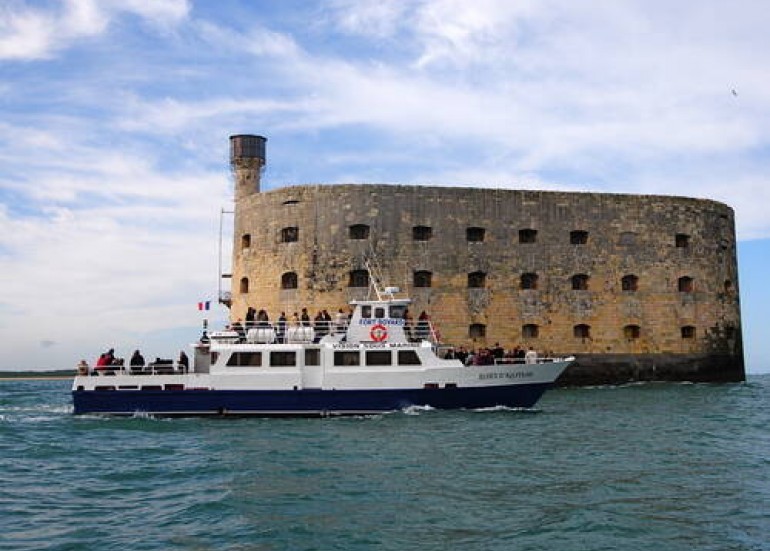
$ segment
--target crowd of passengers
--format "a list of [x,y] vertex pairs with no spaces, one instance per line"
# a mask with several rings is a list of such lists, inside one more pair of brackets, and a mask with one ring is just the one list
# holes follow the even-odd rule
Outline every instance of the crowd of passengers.
[[[299,313],[295,311],[289,318],[283,310],[274,324],[271,324],[269,316],[266,310],[262,309],[258,311],[252,307],[248,307],[245,319],[239,319],[229,325],[228,329],[238,332],[241,341],[245,341],[248,330],[254,328],[274,328],[276,332],[276,340],[280,343],[284,343],[287,329],[291,327],[312,327],[314,331],[314,339],[316,343],[323,337],[329,334],[343,333],[348,326],[353,313],[352,308],[345,312],[341,307],[332,318],[327,309],[321,309],[312,319],[306,308],[302,308]],[[409,311],[404,309],[404,328],[408,339],[417,341],[431,338],[430,316],[424,311],[420,312],[416,325]]]
[[185,351],[180,351],[176,364],[172,359],[155,358],[155,361],[147,363],[139,350],[135,350],[130,358],[127,366],[124,358],[116,357],[114,349],[110,348],[107,352],[101,353],[92,367],[84,359],[79,362],[77,369],[79,375],[113,375],[117,372],[127,370],[133,374],[152,373],[161,374],[165,373],[188,372],[189,368],[189,359]]
[[[538,353],[531,347],[526,349],[517,345],[512,350],[505,350],[499,343],[495,343],[494,347],[467,350],[463,345],[456,349],[452,348],[448,350],[444,356],[444,359],[458,359],[465,365],[492,365],[496,363],[522,363],[533,364],[538,362]],[[552,353],[546,353],[545,357],[552,357]]]

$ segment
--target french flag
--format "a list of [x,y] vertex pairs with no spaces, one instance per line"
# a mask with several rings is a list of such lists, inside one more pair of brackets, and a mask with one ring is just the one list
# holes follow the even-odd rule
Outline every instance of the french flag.
[[206,301],[204,302],[198,302],[198,310],[201,311],[206,310],[210,310],[210,301]]

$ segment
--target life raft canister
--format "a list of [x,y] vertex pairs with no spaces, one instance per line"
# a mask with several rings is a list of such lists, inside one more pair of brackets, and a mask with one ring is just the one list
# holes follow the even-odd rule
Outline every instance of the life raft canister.
[[370,332],[370,336],[374,342],[382,342],[386,340],[388,336],[388,332],[386,326],[382,324],[376,324],[371,328]]

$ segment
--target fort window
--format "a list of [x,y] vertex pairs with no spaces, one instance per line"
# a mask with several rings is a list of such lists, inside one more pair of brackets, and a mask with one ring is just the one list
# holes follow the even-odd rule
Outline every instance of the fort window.
[[640,337],[640,327],[637,325],[626,325],[623,329],[623,334],[626,339],[630,340],[639,339]]
[[241,247],[242,249],[246,249],[250,248],[251,244],[251,235],[249,234],[243,234],[241,240]]
[[675,234],[675,244],[677,248],[685,248],[689,247],[690,243],[690,236],[686,234]]
[[694,279],[688,276],[683,276],[678,279],[678,291],[682,293],[692,293],[694,289]]
[[533,339],[538,338],[539,334],[539,326],[535,324],[526,324],[522,326],[522,337],[525,339]]
[[349,282],[348,287],[369,287],[369,275],[367,270],[352,270],[349,275]]
[[361,224],[357,224],[349,227],[349,235],[350,239],[364,240],[369,238],[370,229],[368,225]]
[[468,242],[483,242],[485,239],[485,229],[480,227],[468,227],[466,230],[466,238]]
[[287,206],[291,205],[295,205],[299,203],[299,200],[293,199],[290,199],[283,201],[282,205],[287,205]]
[[420,358],[414,350],[398,350],[398,365],[421,365]]
[[240,293],[244,294],[249,292],[249,280],[247,277],[243,277],[240,281],[240,288],[239,286]]
[[535,243],[537,236],[537,230],[533,229],[520,229],[519,232],[519,243],[525,244],[528,243]]
[[413,277],[413,283],[414,287],[419,288],[428,288],[432,286],[432,272],[428,271],[415,271]]
[[681,327],[681,338],[684,339],[694,339],[695,337],[695,327],[693,326],[685,326]]
[[638,277],[634,275],[630,274],[631,275],[626,275],[622,277],[621,282],[622,287],[622,291],[627,291],[634,292],[638,290]]
[[636,245],[637,234],[633,232],[621,232],[619,240],[619,244],[625,246],[631,246]]
[[297,289],[298,285],[298,278],[296,272],[287,272],[281,275],[281,289]]
[[571,284],[573,290],[588,290],[589,275],[584,274],[576,274],[571,277]]
[[521,289],[528,290],[534,290],[538,288],[538,275],[534,273],[525,273],[521,275],[520,281]]
[[281,242],[294,242],[298,241],[298,237],[299,231],[298,227],[288,227],[282,228],[281,233]]
[[390,366],[392,363],[392,355],[390,350],[369,350],[365,352],[365,359],[366,365],[371,366]]
[[296,351],[274,351],[270,353],[270,367],[291,367],[296,366]]
[[731,280],[725,280],[724,283],[724,292],[727,294],[731,294],[735,291],[734,290],[733,284]]
[[486,273],[478,271],[479,272],[473,272],[468,274],[468,288],[484,288],[486,284]]
[[582,245],[587,244],[588,240],[588,232],[581,230],[575,230],[570,232],[570,244],[575,245]]
[[584,339],[591,339],[590,331],[591,327],[585,324],[578,324],[573,327],[573,334],[575,338]]
[[486,337],[486,324],[474,323],[469,326],[469,337],[473,339],[484,338]]
[[432,228],[428,226],[414,226],[412,229],[413,240],[418,241],[429,241],[432,237]]

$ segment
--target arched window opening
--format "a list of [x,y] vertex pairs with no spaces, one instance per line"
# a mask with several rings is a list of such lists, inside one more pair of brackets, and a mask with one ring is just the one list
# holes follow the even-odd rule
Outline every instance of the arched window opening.
[[626,325],[623,329],[624,338],[630,340],[634,340],[640,338],[640,327],[637,325]]
[[694,279],[688,276],[683,276],[678,279],[678,291],[682,293],[692,293],[694,289]]
[[623,291],[634,292],[638,290],[638,277],[632,274],[623,276],[621,280],[622,289]]
[[578,324],[573,327],[573,334],[575,338],[584,339],[590,339],[591,337],[590,331],[591,327],[585,324]]
[[281,289],[298,289],[298,278],[296,272],[287,272],[281,275]]
[[484,288],[486,285],[486,273],[478,271],[476,272],[468,273],[468,288]]
[[369,226],[364,224],[358,224],[349,226],[349,235],[350,239],[364,240],[369,238],[370,230]]
[[242,279],[241,277],[239,289],[241,294],[244,294],[249,292],[249,280],[247,277],[243,277]]
[[681,327],[681,338],[684,339],[693,339],[695,338],[696,328],[693,326],[685,326]]
[[535,324],[526,324],[522,326],[522,338],[527,339],[531,339],[538,338],[539,334],[539,326]]
[[571,281],[573,291],[574,290],[588,290],[589,275],[583,274],[577,274],[572,276]]
[[466,230],[466,238],[468,242],[483,242],[485,239],[485,228],[477,227],[468,227]]
[[582,245],[587,244],[588,240],[588,232],[581,230],[575,230],[570,232],[570,244],[575,245]]
[[473,339],[483,338],[486,337],[486,325],[484,324],[476,323],[469,326],[469,337]]
[[529,229],[523,229],[519,230],[519,243],[525,244],[526,243],[535,243],[537,236],[537,230],[528,228]]
[[241,249],[246,249],[250,248],[251,244],[251,235],[249,234],[243,234],[241,238]]
[[413,283],[414,287],[419,288],[428,288],[432,286],[432,272],[428,271],[415,271],[413,277]]
[[521,289],[526,290],[534,290],[538,288],[538,275],[534,273],[525,273],[521,275],[520,281]]
[[294,242],[298,241],[299,228],[295,226],[296,227],[288,227],[282,228],[281,233],[281,242]]
[[418,241],[426,241],[432,239],[432,228],[428,226],[414,226],[412,229],[413,236],[413,240]]
[[348,287],[369,287],[369,274],[367,270],[352,270],[349,274],[349,282]]
[[734,288],[733,284],[731,280],[725,280],[724,285],[724,292],[727,294],[731,294],[734,292]]

